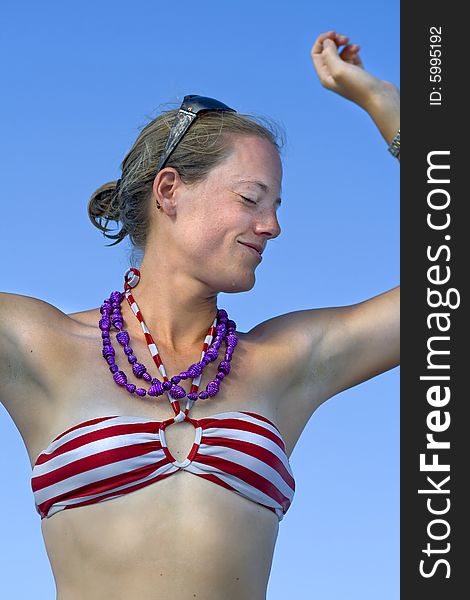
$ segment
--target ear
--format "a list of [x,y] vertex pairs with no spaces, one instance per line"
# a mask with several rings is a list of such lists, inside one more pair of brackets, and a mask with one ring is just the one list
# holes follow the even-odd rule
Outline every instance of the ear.
[[183,184],[183,183],[177,170],[171,167],[165,167],[156,175],[153,185],[153,193],[155,204],[160,205],[162,211],[169,215],[175,214],[177,202],[176,203],[177,193]]

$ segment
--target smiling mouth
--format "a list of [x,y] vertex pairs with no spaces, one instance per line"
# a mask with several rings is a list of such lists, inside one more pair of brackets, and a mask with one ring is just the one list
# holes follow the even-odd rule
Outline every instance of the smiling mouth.
[[256,249],[241,242],[237,242],[239,243],[249,250],[253,254],[259,258],[261,260],[262,260],[262,256],[261,255]]

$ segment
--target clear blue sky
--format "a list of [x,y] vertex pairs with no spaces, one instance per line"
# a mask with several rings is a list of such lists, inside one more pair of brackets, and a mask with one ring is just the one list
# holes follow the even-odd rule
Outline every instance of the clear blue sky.
[[[279,213],[282,235],[270,243],[251,292],[235,295],[221,294],[219,305],[226,307],[242,331],[272,316],[296,310],[356,303],[399,284],[399,166],[369,116],[355,105],[321,87],[311,64],[310,49],[317,35],[333,28],[362,46],[361,55],[367,70],[399,86],[399,2],[255,2],[181,4],[144,1],[16,2],[3,2],[1,95],[2,235],[3,290],[41,298],[70,313],[95,307],[120,283],[128,262],[128,246],[105,247],[106,239],[89,223],[86,211],[88,197],[98,186],[119,176],[118,165],[149,117],[155,117],[163,103],[178,103],[186,93],[214,96],[240,111],[273,117],[285,127],[283,203]],[[281,526],[268,590],[268,600],[283,600],[288,592],[294,597],[327,600],[397,600],[399,591],[399,372],[397,368],[328,400],[308,422],[290,460],[298,483],[295,499]],[[30,490],[30,464],[21,438],[4,409],[0,407],[2,491],[1,495],[0,579],[4,598],[54,598],[54,584]]]

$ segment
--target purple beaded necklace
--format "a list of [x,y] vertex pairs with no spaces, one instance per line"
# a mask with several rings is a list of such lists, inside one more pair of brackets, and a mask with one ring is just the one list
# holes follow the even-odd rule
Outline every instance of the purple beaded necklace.
[[[116,384],[127,390],[130,394],[159,396],[166,392],[176,414],[175,420],[185,420],[192,406],[197,400],[215,396],[220,388],[220,383],[229,373],[233,353],[238,341],[236,333],[236,323],[228,318],[227,312],[223,309],[218,309],[217,314],[204,339],[200,361],[191,365],[178,375],[168,378],[156,344],[145,323],[141,312],[132,294],[132,289],[139,283],[141,275],[139,269],[129,268],[124,275],[124,292],[114,291],[103,303],[100,309],[101,317],[99,324],[103,344],[102,355],[107,362]],[[138,362],[131,346],[129,333],[123,329],[124,323],[120,305],[125,297],[141,325],[151,355],[163,378],[163,382],[151,376],[144,365]],[[110,331],[112,326],[118,330],[116,337],[132,367],[133,374],[138,378],[142,378],[150,384],[148,390],[142,387],[138,388],[132,383],[128,383],[126,374],[120,370],[115,361],[116,353],[112,345]],[[198,392],[199,386],[204,368],[211,362],[217,360],[222,341],[227,345],[224,360],[220,362],[215,379],[208,383],[205,391]],[[193,378],[189,394],[179,385],[180,381]],[[182,412],[179,401],[186,397],[186,408]]]

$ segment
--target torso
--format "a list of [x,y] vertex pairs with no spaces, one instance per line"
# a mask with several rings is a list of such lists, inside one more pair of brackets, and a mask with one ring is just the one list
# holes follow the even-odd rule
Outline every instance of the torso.
[[[197,598],[205,600],[263,600],[265,596],[279,524],[277,516],[267,508],[182,470],[165,479],[110,501],[63,511],[41,521],[41,527],[57,586],[58,600],[95,599],[110,596],[118,600],[122,598],[190,600]],[[156,398],[132,396],[115,384],[101,353],[101,339],[98,327],[99,309],[69,315],[65,329],[63,320],[60,325],[60,358],[55,365],[48,357],[47,368],[55,374],[49,381],[50,389],[39,390],[48,401],[34,407],[35,419],[18,417],[15,422],[24,440],[32,464],[53,438],[72,426],[89,419],[111,415],[132,415],[164,420],[175,415],[166,395]],[[306,422],[285,419],[288,411],[282,410],[284,390],[278,364],[267,356],[264,348],[248,334],[237,332],[239,337],[230,375],[223,381],[219,393],[213,398],[196,402],[189,415],[196,419],[226,411],[250,411],[263,415],[275,423],[283,436],[289,457]],[[187,455],[194,439],[194,428],[189,422],[173,424],[165,431],[169,450],[181,462]],[[196,354],[172,356],[159,346],[168,377],[178,373],[200,358],[202,343]],[[134,353],[148,368],[152,376],[160,376],[152,362],[145,341],[129,328]],[[199,389],[203,389],[214,376],[219,360],[206,366]],[[180,383],[188,392],[190,383],[188,379]],[[289,402],[293,407],[296,403],[290,390]],[[50,332],[58,330],[51,324]]]

